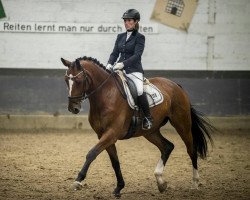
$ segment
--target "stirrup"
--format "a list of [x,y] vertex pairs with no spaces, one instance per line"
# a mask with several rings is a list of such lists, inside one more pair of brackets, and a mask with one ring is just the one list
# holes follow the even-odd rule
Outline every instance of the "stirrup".
[[150,119],[145,117],[143,120],[142,127],[143,130],[148,130],[152,128],[153,124],[152,120],[150,120]]

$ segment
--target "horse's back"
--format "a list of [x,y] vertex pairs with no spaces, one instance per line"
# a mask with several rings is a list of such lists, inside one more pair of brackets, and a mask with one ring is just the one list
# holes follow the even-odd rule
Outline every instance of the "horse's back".
[[172,92],[177,91],[182,92],[184,91],[180,85],[173,81],[169,79],[162,77],[153,77],[155,78],[150,78],[149,81],[153,84],[157,86],[163,93],[166,92],[170,95]]
[[161,91],[163,95],[165,100],[169,101],[170,104],[170,101],[172,106],[175,104],[180,104],[185,107],[190,107],[190,103],[189,98],[186,92],[180,85],[173,81],[169,79],[162,77],[153,77],[155,78],[150,78],[149,81],[156,86]]

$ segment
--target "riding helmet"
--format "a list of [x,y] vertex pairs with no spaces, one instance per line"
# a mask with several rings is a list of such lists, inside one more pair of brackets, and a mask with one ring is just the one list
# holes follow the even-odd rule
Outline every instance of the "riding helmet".
[[132,19],[140,21],[140,13],[135,9],[130,9],[128,10],[123,14],[122,19]]

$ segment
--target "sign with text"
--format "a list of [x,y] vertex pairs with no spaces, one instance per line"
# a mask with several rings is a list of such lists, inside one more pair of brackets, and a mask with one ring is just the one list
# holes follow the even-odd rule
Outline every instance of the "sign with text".
[[[119,24],[109,24],[105,23],[97,24],[93,24],[87,23],[89,24],[81,23],[63,23],[41,22],[20,22],[4,21],[0,21],[0,32],[10,32],[33,33],[64,33],[79,34],[83,34],[100,33],[104,34],[121,33],[126,31],[124,26]],[[158,33],[158,28],[157,24],[147,24],[143,25],[140,25],[139,29],[139,33],[140,32],[144,34],[154,34]]]
[[198,0],[157,0],[152,14],[151,19],[155,20],[161,23],[177,29],[179,29],[187,32],[191,22],[192,18],[197,7]]

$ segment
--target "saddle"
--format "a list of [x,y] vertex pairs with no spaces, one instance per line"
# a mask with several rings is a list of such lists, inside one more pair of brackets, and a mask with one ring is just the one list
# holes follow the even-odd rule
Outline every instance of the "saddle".
[[[125,76],[123,72],[119,70],[117,73],[121,79],[126,96],[127,101],[129,105],[134,111],[134,113],[131,120],[129,129],[127,133],[123,139],[127,139],[132,138],[138,127],[142,125],[141,113],[137,101],[138,94],[137,93],[136,87],[134,83],[131,79],[126,76]],[[150,83],[148,79],[144,78],[143,83],[143,90],[146,94],[149,105],[149,107],[153,107],[162,103],[164,99],[162,94],[160,90],[154,85]]]
[[[124,75],[125,74],[121,71],[116,72],[119,76],[122,82],[126,95],[127,101],[130,107],[134,110],[138,110],[139,108],[137,101],[138,94],[137,93],[136,87],[134,83],[131,79]],[[149,107],[153,107],[163,102],[163,96],[161,92],[156,86],[151,83],[150,83],[148,79],[144,78],[143,83],[143,91],[146,93],[149,105]]]

